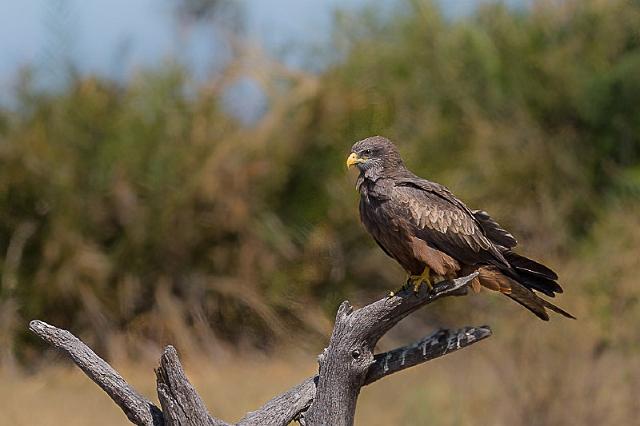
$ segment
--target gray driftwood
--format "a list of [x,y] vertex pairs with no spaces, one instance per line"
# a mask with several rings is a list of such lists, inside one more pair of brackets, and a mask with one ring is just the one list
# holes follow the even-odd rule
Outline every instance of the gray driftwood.
[[[452,281],[440,283],[430,292],[424,288],[417,295],[406,289],[394,296],[384,298],[355,311],[348,302],[343,302],[339,308],[329,345],[318,358],[319,374],[306,380],[282,394],[273,398],[257,410],[246,414],[237,424],[245,426],[262,425],[286,425],[295,420],[304,425],[352,425],[357,401],[361,387],[372,383],[388,375],[450,353],[490,336],[491,332],[488,327],[467,327],[457,330],[440,330],[414,343],[384,353],[374,354],[375,345],[381,337],[405,317],[421,307],[445,296],[464,294],[468,284],[475,274]],[[137,392],[108,364],[71,333],[34,319],[29,326],[32,331],[48,343],[63,351],[96,383],[103,389],[124,412],[131,422],[138,425],[204,425],[221,426],[229,424],[209,414],[202,400],[188,380],[183,370],[176,351],[172,346],[167,346],[162,354],[159,367],[156,371],[158,397],[162,410]]]

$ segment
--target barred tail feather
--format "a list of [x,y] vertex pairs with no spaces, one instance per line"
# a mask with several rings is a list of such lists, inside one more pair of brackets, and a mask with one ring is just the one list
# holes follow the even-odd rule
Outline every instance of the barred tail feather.
[[551,303],[541,298],[537,298],[542,301],[543,305],[547,308],[570,319],[577,319],[576,317],[566,311]]
[[[575,319],[574,316],[537,295],[533,290],[538,290],[548,294],[554,295],[552,290],[555,285],[559,287],[555,281],[545,278],[519,273],[512,269],[501,269],[494,266],[483,266],[477,270],[478,274],[477,279],[479,284],[488,289],[502,293],[515,301],[529,310],[541,319],[545,321],[549,321],[549,316],[546,309],[549,309],[566,317]],[[538,281],[533,283],[533,276]]]
[[531,290],[524,285],[511,280],[511,292],[506,295],[529,310],[541,319],[545,321],[550,320],[545,308],[547,308],[568,318],[576,319],[574,316],[553,304],[539,297]]
[[530,290],[516,282],[512,282],[511,289],[511,293],[507,294],[508,297],[525,307],[541,319],[545,321],[549,321],[549,317],[545,309],[545,307],[540,298],[538,297]]

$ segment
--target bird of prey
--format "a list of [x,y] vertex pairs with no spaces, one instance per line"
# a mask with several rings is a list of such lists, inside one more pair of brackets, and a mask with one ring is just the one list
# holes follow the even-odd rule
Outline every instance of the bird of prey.
[[517,254],[513,250],[517,243],[514,237],[483,211],[470,209],[444,186],[419,177],[406,168],[397,149],[391,141],[381,136],[374,136],[355,143],[347,160],[347,167],[356,166],[360,171],[356,186],[360,194],[360,218],[365,227],[386,254],[397,261],[410,274],[407,282],[417,293],[424,282],[430,289],[433,283],[466,275],[476,271],[478,275],[471,281],[471,286],[477,293],[481,286],[504,294],[517,302],[545,321],[549,319],[545,307],[571,319],[575,317],[537,295],[536,291],[551,297],[563,291],[557,281],[557,274],[544,265]]

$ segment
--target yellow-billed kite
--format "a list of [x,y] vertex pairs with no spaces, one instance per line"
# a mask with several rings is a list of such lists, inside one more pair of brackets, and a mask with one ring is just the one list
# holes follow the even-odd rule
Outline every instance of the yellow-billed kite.
[[347,166],[357,166],[360,172],[356,186],[360,194],[360,215],[362,223],[385,253],[397,261],[409,273],[409,282],[417,292],[422,282],[431,287],[432,283],[478,272],[471,284],[476,292],[482,286],[506,295],[528,309],[544,321],[549,319],[545,307],[570,318],[575,317],[537,295],[536,291],[552,297],[563,290],[557,282],[558,275],[547,267],[512,251],[517,242],[511,234],[503,229],[485,211],[471,210],[442,185],[420,178],[406,168],[397,149],[392,142],[383,137],[374,136],[355,143],[347,160]]

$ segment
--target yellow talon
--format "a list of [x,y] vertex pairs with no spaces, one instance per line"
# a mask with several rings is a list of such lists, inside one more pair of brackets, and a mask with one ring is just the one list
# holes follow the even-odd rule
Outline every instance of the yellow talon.
[[428,288],[430,292],[433,288],[430,275],[430,268],[426,265],[421,275],[410,275],[408,279],[408,283],[412,284],[414,293],[418,293],[421,285],[424,283]]

